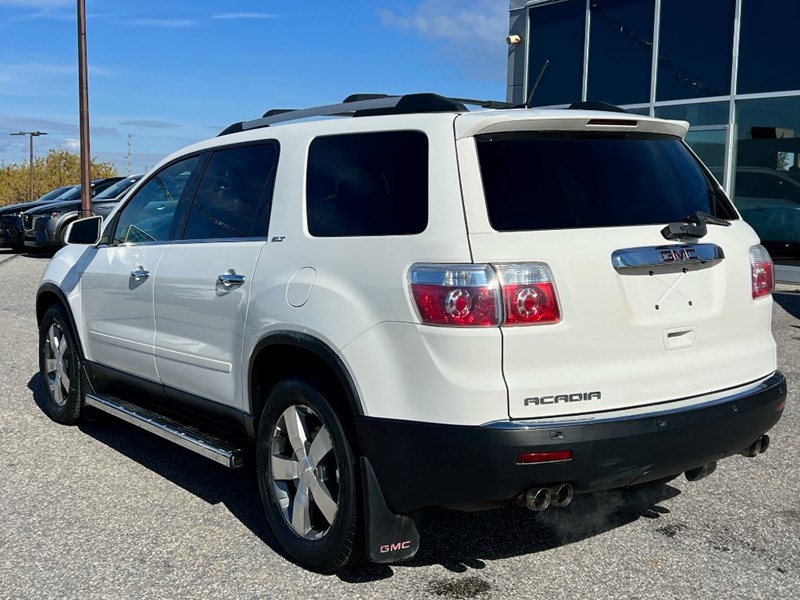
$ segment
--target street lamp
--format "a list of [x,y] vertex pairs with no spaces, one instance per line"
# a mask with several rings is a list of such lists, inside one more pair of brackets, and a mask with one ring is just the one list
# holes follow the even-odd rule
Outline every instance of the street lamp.
[[38,131],[31,131],[27,132],[23,131],[12,133],[9,135],[21,136],[25,135],[29,136],[29,191],[30,201],[34,200],[33,183],[34,179],[33,174],[34,167],[33,162],[33,138],[43,135],[47,135],[47,132],[43,132],[36,130]]

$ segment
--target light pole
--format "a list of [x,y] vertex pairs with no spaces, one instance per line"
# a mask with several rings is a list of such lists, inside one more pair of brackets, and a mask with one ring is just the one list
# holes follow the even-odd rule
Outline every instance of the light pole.
[[34,178],[33,172],[34,170],[33,159],[33,138],[43,135],[47,135],[47,132],[43,132],[36,130],[38,131],[21,131],[13,133],[9,135],[21,136],[25,135],[29,136],[29,198],[32,202],[34,198],[33,186]]
[[77,0],[78,50],[79,105],[80,150],[81,217],[91,216],[90,148],[89,128],[88,81],[87,46],[85,4],[85,0]]

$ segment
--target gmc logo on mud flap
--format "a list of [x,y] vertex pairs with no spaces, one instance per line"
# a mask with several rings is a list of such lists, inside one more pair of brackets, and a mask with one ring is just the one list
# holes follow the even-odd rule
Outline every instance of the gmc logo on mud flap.
[[659,252],[662,263],[677,263],[699,261],[700,259],[696,249],[689,247],[687,248],[660,250]]
[[393,552],[410,548],[411,544],[411,540],[383,545],[379,548],[380,553],[386,553]]
[[524,398],[524,406],[534,405],[538,406],[581,401],[588,401],[601,398],[601,392],[595,390],[595,392],[567,394],[546,396]]

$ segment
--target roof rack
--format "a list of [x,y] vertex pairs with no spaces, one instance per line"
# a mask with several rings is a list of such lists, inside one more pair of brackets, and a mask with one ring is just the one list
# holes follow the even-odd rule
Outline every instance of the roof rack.
[[221,132],[219,136],[249,130],[300,119],[319,116],[350,116],[354,117],[399,114],[449,112],[463,112],[467,110],[465,104],[496,109],[514,107],[511,103],[496,101],[459,98],[450,98],[430,93],[420,93],[401,95],[373,94],[352,94],[339,103],[304,109],[270,109],[261,118],[249,121],[234,123]]

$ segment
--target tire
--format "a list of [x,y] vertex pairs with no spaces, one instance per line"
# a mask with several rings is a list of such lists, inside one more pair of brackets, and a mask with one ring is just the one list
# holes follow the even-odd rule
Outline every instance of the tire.
[[358,471],[351,448],[339,419],[321,391],[310,382],[300,378],[282,380],[273,389],[266,400],[257,435],[257,466],[259,487],[267,518],[278,541],[290,556],[303,567],[321,573],[335,573],[361,556],[360,513]]
[[39,368],[45,396],[44,408],[49,417],[59,423],[70,425],[77,423],[80,419],[83,400],[81,387],[80,366],[80,355],[68,319],[60,306],[54,304],[44,313],[39,330]]

